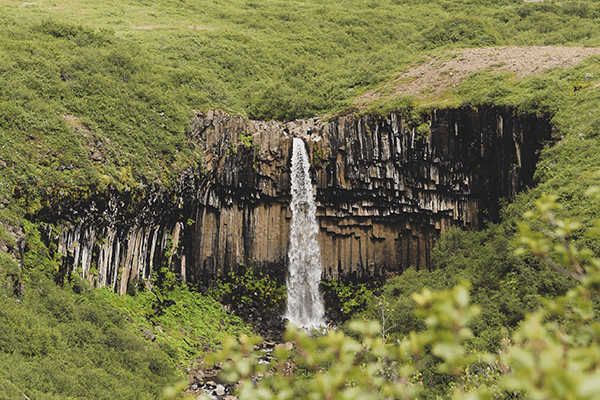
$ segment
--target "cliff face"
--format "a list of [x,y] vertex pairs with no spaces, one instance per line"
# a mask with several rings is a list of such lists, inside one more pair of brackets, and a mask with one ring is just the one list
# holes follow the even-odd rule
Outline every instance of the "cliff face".
[[217,112],[200,115],[192,121],[193,137],[204,150],[204,170],[202,174],[182,177],[172,192],[151,195],[125,214],[114,193],[108,201],[89,203],[76,225],[63,228],[55,238],[64,257],[64,271],[79,268],[81,274],[100,285],[109,285],[123,293],[131,281],[149,279],[152,265],[164,264],[176,269],[189,282],[201,282],[209,276],[250,267],[280,278],[284,278],[289,236],[290,165],[292,136],[304,138],[312,165],[313,181],[316,187],[323,277],[349,279],[391,276],[412,265],[422,268],[430,266],[430,251],[437,236],[451,225],[481,228],[484,218],[498,219],[498,199],[509,198],[531,182],[537,157],[536,153],[551,136],[552,129],[547,119],[531,117],[515,117],[500,109],[481,109],[435,110],[427,117],[415,121],[394,113],[380,120],[367,116],[346,115],[325,121],[315,119],[288,123],[251,121]]

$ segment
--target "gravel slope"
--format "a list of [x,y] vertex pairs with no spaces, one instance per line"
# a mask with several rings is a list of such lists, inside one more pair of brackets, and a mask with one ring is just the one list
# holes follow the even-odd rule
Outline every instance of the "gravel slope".
[[467,77],[470,73],[488,68],[495,71],[506,71],[514,73],[517,78],[529,75],[538,74],[550,69],[567,68],[577,64],[589,56],[600,54],[600,48],[539,46],[532,47],[513,47],[471,48],[449,51],[442,56],[434,58],[399,75],[388,84],[378,90],[366,92],[355,101],[357,106],[365,106],[372,101],[382,97],[382,93],[386,93],[384,97],[392,97],[399,94],[408,94],[419,95],[424,97],[439,94],[445,89],[455,87]]

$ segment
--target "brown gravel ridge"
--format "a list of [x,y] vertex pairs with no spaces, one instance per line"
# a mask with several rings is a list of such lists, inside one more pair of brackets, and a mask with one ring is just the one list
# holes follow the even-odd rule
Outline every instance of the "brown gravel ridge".
[[506,71],[514,73],[517,78],[542,73],[547,70],[568,68],[579,63],[589,56],[600,54],[600,48],[580,47],[531,46],[533,47],[511,47],[471,48],[449,51],[420,65],[416,66],[394,78],[391,82],[380,89],[366,92],[356,100],[355,105],[361,107],[382,97],[391,97],[401,94],[407,94],[428,97],[440,94],[443,90],[453,88],[462,82],[470,73],[488,68],[493,71]]

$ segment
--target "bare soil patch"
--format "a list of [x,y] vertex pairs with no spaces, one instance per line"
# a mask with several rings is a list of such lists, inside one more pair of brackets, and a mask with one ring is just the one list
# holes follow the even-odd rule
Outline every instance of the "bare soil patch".
[[150,25],[146,26],[132,26],[132,29],[149,30],[160,28],[164,28],[167,26],[163,25]]
[[468,77],[470,73],[487,69],[494,71],[507,71],[515,74],[517,78],[530,75],[539,74],[549,70],[568,68],[577,64],[589,56],[600,54],[600,48],[539,46],[532,47],[513,47],[471,48],[449,51],[438,57],[434,58],[399,75],[382,88],[366,92],[356,100],[356,106],[364,106],[373,101],[382,97],[391,97],[403,94],[427,97],[440,94],[443,90],[455,87]]

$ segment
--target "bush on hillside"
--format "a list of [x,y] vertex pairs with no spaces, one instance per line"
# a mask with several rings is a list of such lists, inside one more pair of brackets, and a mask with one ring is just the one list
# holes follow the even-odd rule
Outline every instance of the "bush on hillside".
[[124,317],[100,298],[91,289],[76,295],[66,286],[63,290],[46,278],[38,278],[27,287],[26,295],[20,299],[0,292],[0,362],[0,388],[6,388],[5,393],[16,393],[30,398],[51,399],[69,398],[78,399],[134,399],[157,398],[161,393],[164,386],[171,384],[176,380],[175,370],[167,355],[156,347],[144,342],[133,333]]

